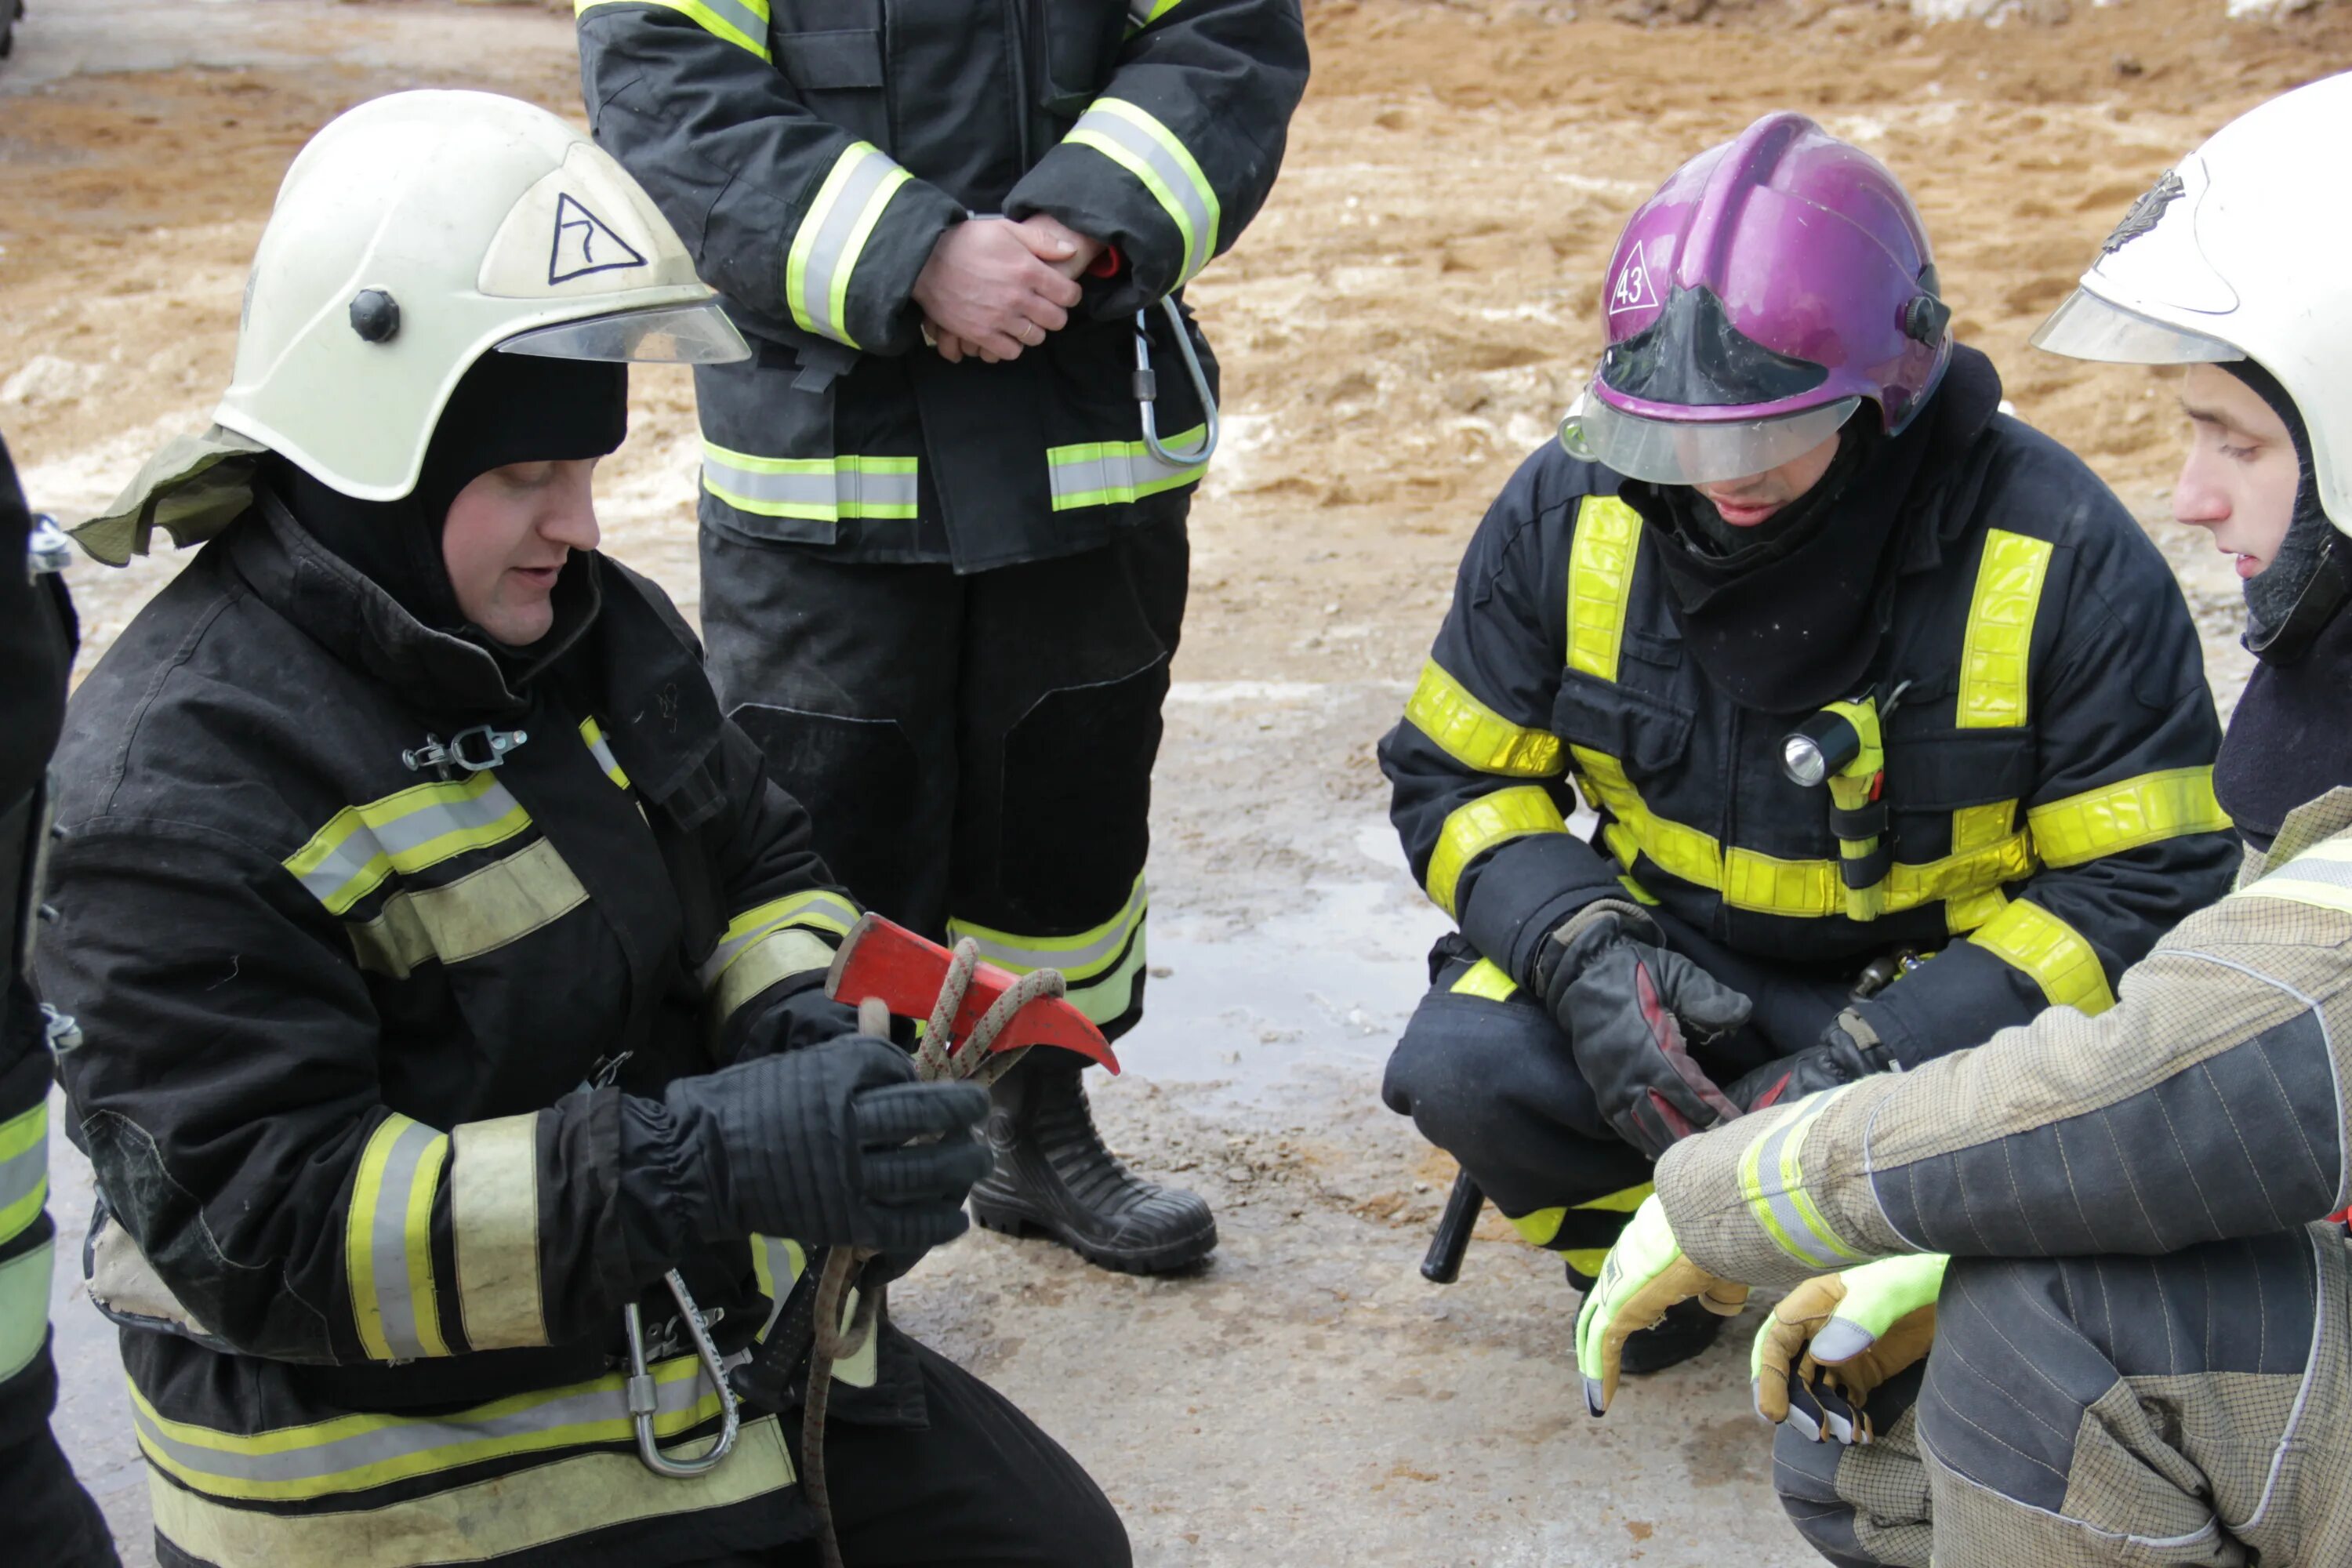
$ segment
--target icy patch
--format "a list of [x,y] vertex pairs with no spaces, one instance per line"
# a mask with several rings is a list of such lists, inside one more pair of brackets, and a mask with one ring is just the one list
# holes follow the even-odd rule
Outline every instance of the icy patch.
[[108,367],[81,363],[47,353],[35,355],[0,385],[0,407],[47,407],[79,402],[105,380]]

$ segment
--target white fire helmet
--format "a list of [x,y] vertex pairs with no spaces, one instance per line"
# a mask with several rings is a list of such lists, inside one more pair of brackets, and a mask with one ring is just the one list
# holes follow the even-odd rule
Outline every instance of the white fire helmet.
[[480,355],[493,350],[583,360],[714,363],[745,359],[750,352],[654,202],[616,162],[553,113],[512,99],[476,91],[400,92],[360,105],[321,128],[294,161],[282,184],[248,276],[233,380],[214,416],[216,424],[274,449],[335,489],[362,500],[394,500],[413,489],[436,425],[454,387]]
[[2274,376],[2293,399],[2310,437],[2319,502],[2337,530],[2352,534],[2352,290],[2332,270],[2352,248],[2352,205],[2336,199],[2315,173],[2352,136],[2352,72],[2304,86],[2247,111],[2183,159],[2130,209],[2072,294],[2033,334],[2035,346],[2080,359],[2155,364],[2254,361]]

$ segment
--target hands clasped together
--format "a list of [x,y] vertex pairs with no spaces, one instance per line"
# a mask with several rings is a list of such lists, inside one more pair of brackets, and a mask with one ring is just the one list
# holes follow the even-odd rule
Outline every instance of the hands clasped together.
[[1017,221],[998,217],[977,217],[951,226],[941,237],[913,287],[912,296],[924,313],[926,336],[950,363],[971,353],[990,363],[1013,360],[1066,325],[1082,293],[1076,280],[1106,247],[1043,213]]

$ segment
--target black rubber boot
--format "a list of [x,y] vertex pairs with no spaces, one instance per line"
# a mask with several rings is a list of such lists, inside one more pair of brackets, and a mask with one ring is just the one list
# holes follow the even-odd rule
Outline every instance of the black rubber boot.
[[[980,1226],[1013,1235],[1037,1233],[1059,1241],[1098,1266],[1128,1273],[1151,1274],[1178,1268],[1206,1256],[1217,1245],[1215,1221],[1205,1201],[1189,1191],[1143,1182],[1128,1172],[1104,1145],[1091,1121],[1078,1063],[1031,1058],[994,1086],[987,1132],[995,1165],[971,1194],[971,1211]],[[1066,1053],[1040,1051],[1038,1057],[1066,1057]]]
[[1631,1334],[1622,1350],[1621,1370],[1626,1375],[1643,1375],[1655,1373],[1697,1357],[1717,1341],[1726,1320],[1692,1300],[1669,1306],[1663,1321],[1651,1328]]

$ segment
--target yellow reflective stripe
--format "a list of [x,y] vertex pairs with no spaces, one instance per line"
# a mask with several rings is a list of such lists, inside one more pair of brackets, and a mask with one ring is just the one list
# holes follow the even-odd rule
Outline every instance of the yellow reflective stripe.
[[1968,616],[1957,710],[1960,728],[2022,726],[2028,721],[2030,702],[2030,658],[2033,626],[2053,551],[2050,542],[1998,528],[1988,531]]
[[706,440],[703,444],[702,484],[709,492],[735,509],[756,515],[831,521],[851,519],[912,520],[919,515],[919,458],[841,454],[824,458],[795,458],[764,457],[732,450]]
[[655,1476],[631,1451],[583,1454],[534,1466],[525,1475],[499,1477],[373,1509],[291,1515],[215,1501],[151,1471],[149,1487],[156,1531],[183,1552],[202,1562],[247,1564],[332,1564],[334,1568],[415,1568],[415,1564],[494,1561],[629,1523],[717,1512],[793,1485],[795,1478],[775,1415],[746,1419],[733,1457],[711,1472],[685,1479]]
[[488,769],[460,782],[422,784],[373,802],[344,808],[283,864],[333,914],[344,913],[396,871],[411,875],[469,851],[502,843],[530,827],[530,816]]
[[[520,1394],[446,1415],[421,1416],[358,1414],[247,1435],[170,1419],[161,1415],[134,1383],[131,1389],[135,1431],[142,1450],[158,1469],[211,1496],[255,1501],[298,1501],[368,1489],[477,1464],[592,1444],[630,1442],[633,1436],[622,1374],[613,1373],[592,1381]],[[718,1416],[720,1404],[693,1355],[656,1363],[656,1436],[675,1436]]]
[[2014,835],[2018,801],[2010,799],[1972,806],[1959,807],[1953,812],[1952,847],[1956,854],[1996,846]]
[[620,3],[642,3],[683,15],[717,37],[749,51],[765,62],[772,58],[767,41],[770,15],[769,0],[574,0],[575,18],[599,6]]
[[1150,895],[1144,877],[1139,875],[1120,912],[1097,926],[1067,936],[1036,936],[1003,931],[952,916],[948,922],[949,942],[974,941],[982,960],[1016,975],[1049,966],[1061,972],[1068,984],[1065,998],[1097,1025],[1119,1017],[1132,1004],[1134,977],[1146,962]]
[[2053,1005],[2072,1006],[2087,1015],[2096,1015],[2114,1005],[2115,999],[2097,953],[2074,926],[2029,900],[2021,899],[2010,903],[1970,934],[1969,940],[2032,977]]
[[2232,823],[2215,795],[2210,766],[2196,766],[2151,773],[2028,809],[2028,826],[2040,858],[2050,867],[2069,867],[2179,836],[2226,830]]
[[1517,983],[1491,960],[1481,958],[1449,987],[1450,994],[1466,995],[1498,1003],[1507,1001],[1518,989]]
[[1454,760],[1478,772],[1504,776],[1546,778],[1557,776],[1563,768],[1563,748],[1559,738],[1547,731],[1516,724],[1489,709],[1433,658],[1425,663],[1418,683],[1405,709],[1405,718]]
[[518,852],[440,887],[393,892],[375,919],[347,927],[361,969],[402,979],[428,960],[450,965],[487,954],[542,928],[588,901],[589,894],[550,840],[541,838]]
[[1454,811],[1444,821],[1429,862],[1426,885],[1431,900],[1450,916],[1458,915],[1455,902],[1461,874],[1479,855],[1510,839],[1537,833],[1567,833],[1566,824],[1550,795],[1540,786],[1528,785],[1505,789],[1472,800]]
[[908,173],[867,142],[856,142],[839,154],[794,233],[786,263],[786,299],[793,316],[803,329],[858,348],[845,323],[848,287],[865,245],[891,198],[910,178]]
[[1558,1254],[1569,1267],[1589,1279],[1597,1279],[1608,1258],[1610,1249],[1605,1247],[1560,1249]]
[[730,966],[765,938],[789,926],[840,937],[859,916],[856,906],[841,894],[822,888],[788,894],[734,915],[711,954],[698,969],[698,981],[709,992],[718,986]]
[[624,789],[630,788],[630,781],[610,747],[609,743],[596,719],[592,716],[582,722],[580,731],[601,770],[617,786]]
[[1612,1212],[1631,1215],[1654,1192],[1654,1185],[1651,1183],[1643,1183],[1576,1205],[1578,1209]]
[[449,1150],[448,1137],[406,1117],[393,1112],[373,1131],[362,1152],[346,1220],[346,1272],[358,1338],[365,1355],[381,1362],[450,1354],[439,1326],[437,1296],[431,1258],[431,1220],[434,1199]]
[[1587,496],[1580,505],[1571,552],[1568,594],[1567,668],[1606,680],[1616,680],[1623,630],[1643,525],[1639,516],[1629,504],[1614,498]]
[[47,1340],[55,1242],[47,1238],[38,1245],[0,1264],[0,1384],[4,1384],[28,1366]]
[[[1141,440],[1089,442],[1046,448],[1051,510],[1060,511],[1095,506],[1129,503],[1197,481],[1205,472],[1206,462],[1181,465],[1161,461]],[[1162,447],[1177,452],[1193,451],[1206,432],[1204,424],[1162,438]]]
[[716,1031],[747,1002],[774,984],[798,975],[828,971],[835,954],[835,945],[803,929],[787,928],[768,933],[726,967],[704,1010],[707,1028]]
[[789,1238],[773,1237],[754,1233],[750,1238],[756,1288],[772,1301],[771,1310],[754,1338],[763,1343],[781,1314],[791,1289],[806,1268],[807,1255],[801,1244]]
[[1538,1247],[1547,1247],[1557,1237],[1567,1212],[1566,1206],[1555,1206],[1516,1216],[1506,1216],[1525,1241]]
[[[1548,1248],[1557,1238],[1570,1213],[1612,1213],[1630,1215],[1654,1190],[1653,1184],[1644,1183],[1581,1203],[1543,1209],[1520,1216],[1506,1216],[1526,1241]],[[1564,1254],[1573,1265],[1582,1252],[1564,1249]],[[1591,1256],[1597,1258],[1606,1256],[1607,1247],[1592,1249]],[[1587,1268],[1576,1264],[1585,1273],[1597,1273],[1597,1268]]]
[[1843,1243],[1827,1225],[1804,1188],[1801,1150],[1807,1132],[1840,1089],[1800,1100],[1793,1116],[1781,1118],[1769,1132],[1749,1142],[1739,1161],[1738,1175],[1742,1194],[1754,1218],[1785,1253],[1823,1271],[1832,1271],[1863,1256]]
[[0,1124],[0,1244],[10,1240],[28,1227],[42,1211],[47,1192],[47,1107],[45,1100],[29,1110]]
[[1216,191],[1182,142],[1159,119],[1135,103],[1106,96],[1095,100],[1065,139],[1066,143],[1087,147],[1103,154],[1137,179],[1166,213],[1181,235],[1185,258],[1177,280],[1179,286],[1198,273],[1215,254],[1221,221],[1221,205]]
[[1181,0],[1151,0],[1149,10],[1139,16],[1135,16],[1131,7],[1127,36],[1131,37],[1136,33],[1149,28],[1178,5]]
[[474,1351],[549,1344],[543,1310],[540,1261],[538,1112],[460,1124],[452,1133],[454,1160],[450,1188],[458,1300],[467,1338]]
[[2352,839],[2339,838],[2326,839],[2266,872],[2262,878],[2230,895],[2234,898],[2265,898],[2298,902],[2311,906],[2352,913]]

